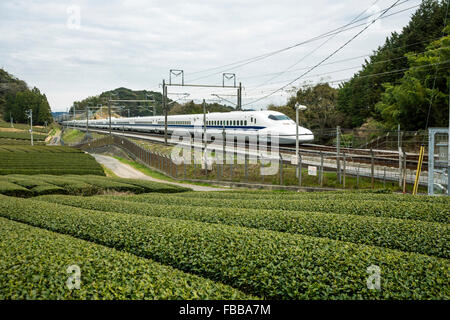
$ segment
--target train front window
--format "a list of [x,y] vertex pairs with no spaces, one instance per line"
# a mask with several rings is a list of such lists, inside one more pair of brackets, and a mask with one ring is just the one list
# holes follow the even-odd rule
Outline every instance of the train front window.
[[269,115],[268,117],[269,119],[277,121],[282,120],[291,120],[288,116],[284,115]]

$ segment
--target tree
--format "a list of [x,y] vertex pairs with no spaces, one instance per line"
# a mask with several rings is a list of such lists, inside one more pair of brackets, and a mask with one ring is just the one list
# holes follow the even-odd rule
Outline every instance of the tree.
[[448,122],[448,93],[450,85],[450,71],[449,67],[450,55],[450,27],[447,27],[444,31],[445,36],[438,40],[431,43],[427,48],[426,52],[417,55],[411,54],[406,54],[410,67],[398,84],[386,83],[384,85],[385,91],[382,95],[381,101],[376,105],[376,109],[381,115],[386,127],[393,129],[399,124],[406,130],[411,130],[426,129],[426,126],[446,126]]
[[345,118],[343,114],[336,109],[336,103],[338,91],[327,83],[321,83],[314,86],[305,86],[297,90],[295,96],[290,97],[286,106],[276,107],[269,107],[269,110],[280,111],[294,120],[296,115],[295,106],[298,103],[308,106],[305,111],[300,111],[300,121],[302,125],[311,129],[323,129],[337,127],[335,126],[345,124]]
[[427,45],[432,41],[440,36],[446,15],[446,9],[447,3],[443,0],[424,0],[417,11],[413,15],[408,25],[404,28],[400,34],[394,32],[386,40],[385,44],[377,49],[369,59],[365,61],[361,71],[357,73],[347,82],[340,86],[338,98],[338,108],[350,118],[353,127],[357,127],[364,123],[367,118],[372,117],[378,119],[382,119],[375,106],[380,100],[383,93],[386,89],[383,83],[394,83],[403,77],[405,69],[409,67],[408,61],[405,57],[406,52],[417,53],[424,51]]

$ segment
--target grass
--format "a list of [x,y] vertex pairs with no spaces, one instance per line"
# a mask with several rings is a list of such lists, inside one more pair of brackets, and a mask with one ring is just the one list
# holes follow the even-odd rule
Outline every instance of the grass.
[[[85,136],[86,134],[85,132],[77,129],[65,129],[63,134],[62,139],[65,143],[71,144],[75,144],[81,142]],[[91,135],[93,139],[101,138],[105,136],[94,132],[90,132]]]
[[148,167],[140,163],[130,160],[118,156],[114,156],[114,158],[125,164],[130,165],[130,166],[146,175],[156,179],[163,180],[163,181],[181,183],[196,185],[200,186],[215,187],[219,188],[219,187],[208,183],[194,182],[182,180],[176,180],[170,177],[169,177],[162,173],[151,169]]

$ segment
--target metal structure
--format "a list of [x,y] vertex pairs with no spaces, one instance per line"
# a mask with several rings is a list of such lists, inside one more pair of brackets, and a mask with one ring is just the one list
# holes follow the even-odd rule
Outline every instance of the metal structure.
[[[435,187],[436,185],[442,188],[444,184],[446,184],[447,192],[447,196],[450,196],[450,172],[449,149],[450,139],[436,141],[436,135],[443,135],[447,134],[447,138],[450,130],[447,128],[428,128],[428,139],[429,137],[428,146],[428,195],[435,195]],[[447,179],[445,179],[445,170],[447,175]],[[435,180],[435,174],[439,175]]]
[[32,109],[29,109],[27,113],[27,117],[30,118],[30,128],[31,142],[31,146],[35,145],[34,144],[33,137],[33,116]]
[[[162,101],[165,119],[164,137],[164,141],[167,146],[168,142],[167,124],[168,120],[168,106],[169,106],[167,97],[168,95],[168,87],[177,87],[191,87],[214,88],[220,88],[237,89],[237,104],[236,110],[242,110],[242,86],[240,82],[238,87],[236,84],[236,78],[235,74],[231,73],[223,73],[222,78],[222,86],[214,85],[192,84],[184,84],[184,70],[178,69],[170,69],[169,74],[169,84],[163,79],[162,83],[163,97]],[[179,77],[181,74],[181,83],[172,83],[172,76]],[[233,80],[233,86],[225,85],[225,80]]]

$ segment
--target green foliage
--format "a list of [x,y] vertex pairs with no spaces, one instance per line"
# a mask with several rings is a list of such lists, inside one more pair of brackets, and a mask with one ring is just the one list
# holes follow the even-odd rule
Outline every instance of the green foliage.
[[[442,37],[441,39],[433,42],[427,48],[426,52],[417,55],[411,54],[407,54],[407,56],[410,67],[403,77],[399,80],[398,84],[384,83],[385,93],[382,94],[382,99],[376,106],[377,111],[380,113],[387,127],[393,129],[399,124],[406,130],[414,130],[420,128],[426,128],[427,123],[429,127],[438,126],[448,126],[448,93],[450,86],[450,70],[448,65],[450,60],[450,36],[448,35],[450,27],[447,27],[446,32],[447,36]],[[429,121],[427,121],[429,111]]]
[[31,90],[19,91],[15,94],[9,93],[7,94],[4,108],[3,117],[5,121],[9,121],[11,115],[15,123],[28,123],[29,121],[27,115],[28,110],[31,109],[33,114],[33,124],[38,125],[44,125],[47,121],[47,125],[53,122],[53,118],[51,114],[51,110],[45,94],[41,94],[38,88],[35,87]]
[[[189,102],[184,104],[174,104],[174,106],[170,108],[169,114],[171,115],[184,114],[199,114],[203,113],[203,105],[201,104],[197,104],[192,101]],[[235,110],[234,108],[216,103],[207,103],[206,106],[206,111],[209,112],[229,112]]]
[[35,146],[2,146],[0,149],[0,175],[15,174],[54,174],[58,175],[65,174],[88,174],[105,175],[101,167],[91,155],[78,150],[74,151],[70,148]]
[[[416,252],[450,259],[449,241],[450,227],[445,224],[408,220],[313,212],[273,210],[224,208],[166,205],[155,205],[149,206],[144,203],[137,203],[121,200],[106,199],[98,197],[85,198],[69,196],[45,196],[37,199],[86,209],[144,215],[231,225],[299,234],[317,237],[322,237],[362,244],[373,245],[410,252]],[[222,201],[218,198],[204,201],[205,205],[212,201]]]
[[156,182],[130,179],[114,178],[86,175],[64,175],[60,176],[44,175],[39,174],[35,175],[28,175],[14,174],[10,175],[0,176],[0,182],[4,184],[0,190],[0,194],[24,197],[44,195],[47,194],[91,195],[109,192],[149,193],[153,192],[164,193],[172,193],[190,191],[190,189]]
[[[385,90],[382,83],[395,83],[404,76],[405,71],[396,71],[407,69],[410,65],[408,61],[405,57],[406,53],[415,54],[424,51],[428,44],[435,39],[442,35],[447,4],[446,1],[432,0],[424,0],[417,11],[413,15],[408,25],[404,28],[400,34],[394,32],[386,41],[384,45],[378,48],[370,58],[364,64],[362,70],[355,74],[350,81],[343,84],[339,89],[338,102],[338,109],[345,113],[351,120],[352,126],[357,127],[364,123],[366,119],[372,116],[381,117],[375,108]],[[417,124],[412,121],[410,123]],[[418,126],[413,129],[420,128]]]
[[226,207],[240,209],[280,210],[289,211],[309,211],[370,216],[419,220],[424,221],[449,223],[450,219],[448,212],[448,205],[443,203],[435,203],[431,202],[421,203],[416,202],[410,203],[402,203],[402,206],[398,206],[395,202],[382,202],[375,200],[370,200],[362,201],[356,200],[314,199],[291,200],[249,199],[222,199],[219,201],[207,201],[207,203],[200,193],[198,198],[187,198],[175,195],[171,195],[143,194],[145,195],[127,196],[125,200],[157,204],[163,204],[195,206]]
[[298,89],[295,96],[292,96],[285,107],[269,107],[269,110],[274,110],[284,113],[292,119],[296,120],[295,104],[301,104],[307,106],[307,110],[299,112],[299,121],[301,125],[309,128],[310,129],[323,129],[335,127],[344,123],[344,116],[336,108],[338,90],[332,87],[327,83],[320,83],[313,86],[306,85]]
[[[4,217],[111,247],[166,264],[188,272],[230,285],[245,292],[264,298],[277,299],[448,299],[450,295],[448,280],[448,260],[414,253],[410,253],[334,240],[232,226],[117,213],[84,210],[68,206],[25,199],[3,197],[0,202],[0,215]],[[377,265],[382,268],[381,291],[367,289],[367,267]]]
[[[153,261],[135,256],[131,254],[81,240],[65,235],[58,234],[5,219],[0,217],[0,299],[52,299],[162,299],[256,299],[230,287],[162,265]],[[80,267],[81,277],[80,289],[69,289],[66,284],[69,276],[66,269],[73,264]]]
[[[0,138],[5,139],[27,140],[31,140],[31,134],[27,132],[16,132],[0,131]],[[46,135],[39,134],[33,133],[33,140],[36,141],[44,141],[46,137]],[[15,143],[10,143],[13,144]]]

